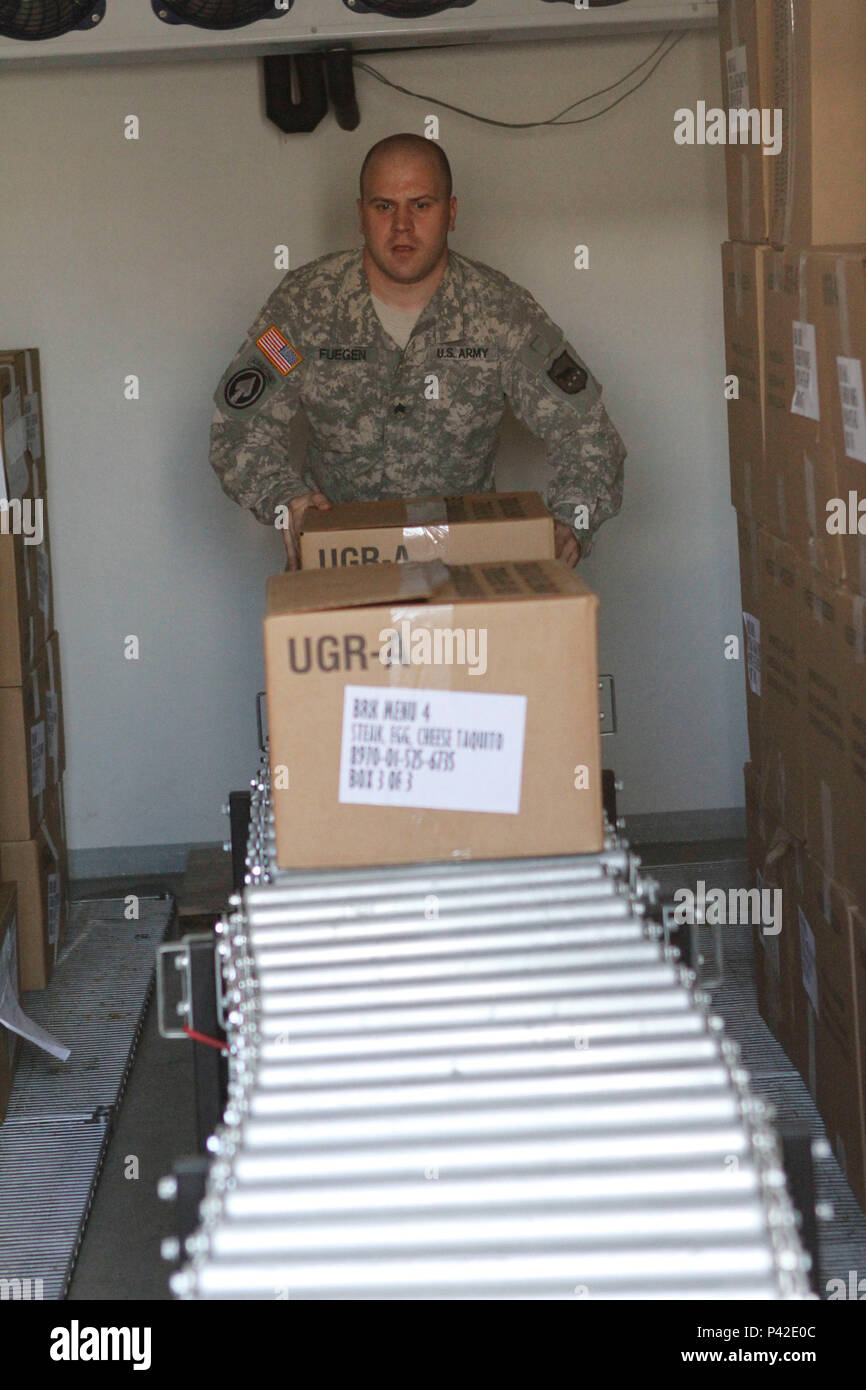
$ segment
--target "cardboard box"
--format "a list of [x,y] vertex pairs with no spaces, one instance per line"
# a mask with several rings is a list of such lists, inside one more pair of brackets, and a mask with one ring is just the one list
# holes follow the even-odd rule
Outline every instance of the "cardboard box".
[[43,989],[49,981],[57,955],[58,947],[66,929],[68,910],[68,884],[65,854],[65,842],[61,834],[62,803],[58,789],[48,803],[46,820],[41,824],[35,836],[25,841],[0,842],[0,879],[14,882],[17,888],[18,904],[18,943],[21,989]]
[[[800,944],[800,971],[796,979],[795,1023],[801,1074],[814,1098],[825,1125],[829,1141],[859,1200],[866,1208],[866,1133],[863,1109],[863,1061],[859,1019],[854,949],[855,943],[854,918],[857,912],[850,897],[807,855],[803,883],[797,903]],[[862,942],[862,920],[858,939]]]
[[[769,0],[719,0],[719,23],[723,101],[726,110],[763,110],[773,107],[773,38],[772,13]],[[734,241],[755,243],[766,242],[770,239],[774,156],[764,155],[761,143],[728,143],[725,148],[729,237]]]
[[37,348],[16,350],[0,350],[0,380],[9,383],[9,372],[2,369],[11,369],[12,380],[20,393],[20,409],[24,418],[25,446],[31,457],[31,466],[35,465],[38,495],[44,496],[43,444],[40,359]]
[[760,577],[761,569],[759,542],[760,529],[757,520],[738,511],[737,516],[743,631],[747,718],[750,754],[753,763],[761,765],[761,705],[762,671]]
[[830,391],[839,389],[830,381],[821,307],[820,265],[807,252],[770,252],[766,258],[765,295],[766,364],[766,477],[763,517],[772,533],[790,542],[803,560],[839,582],[844,576],[844,549],[842,538],[827,529],[828,503],[839,495],[839,483],[830,417]]
[[61,776],[65,763],[59,679],[59,652],[56,640],[45,645],[39,659],[20,686],[0,687],[0,766],[4,770],[0,782],[0,840],[29,840],[44,815],[44,793]]
[[840,875],[844,884],[851,892],[861,910],[866,910],[866,846],[864,842],[864,827],[866,823],[866,599],[843,588],[838,592],[837,603],[842,612],[841,629],[844,658],[843,692],[844,704],[844,743],[847,776],[845,785],[846,809],[844,822],[845,846],[841,853]]
[[301,568],[328,568],[386,562],[424,561],[438,558],[448,565],[499,560],[514,561],[554,558],[554,522],[538,494],[532,492],[335,503],[329,510],[307,510],[301,542]]
[[866,247],[810,254],[818,283],[817,310],[820,319],[819,336],[823,346],[822,407],[826,410],[836,461],[838,492],[847,524],[842,536],[846,586],[866,595],[866,400],[863,393],[866,382]]
[[728,242],[722,246],[725,340],[725,375],[737,377],[739,397],[727,401],[732,503],[737,510],[767,521],[769,502],[762,491],[766,483],[765,441],[765,326],[764,303],[765,265],[768,248]]
[[[861,1112],[863,1116],[864,1142],[866,1142],[866,914],[860,906],[854,906],[850,913],[854,967],[854,985],[857,1004],[857,1024],[859,1047],[859,1060],[861,1084]],[[856,1193],[861,1205],[866,1212],[866,1192],[862,1188]]]
[[603,844],[597,658],[597,598],[575,573],[554,560],[446,567],[435,561],[283,574],[270,578],[264,627],[271,765],[278,865],[295,868],[596,852]]
[[774,166],[772,241],[781,246],[803,247],[866,240],[866,103],[863,99],[863,74],[866,61],[866,8],[861,0],[773,0],[774,77],[772,107],[782,110],[782,153],[767,160]]
[[[15,885],[0,882],[0,1001],[11,995],[17,1002],[20,998],[17,939],[17,898]],[[12,1087],[18,1054],[19,1040],[17,1035],[0,1024],[0,1124],[5,1119]]]
[[48,638],[53,622],[50,546],[42,457],[38,379],[38,354],[28,352],[0,352],[0,452],[5,467],[0,464],[0,685],[20,685]]
[[800,652],[797,621],[798,611],[797,561],[792,548],[762,530],[758,540],[761,574],[760,594],[761,612],[761,759],[759,770],[762,802],[796,839],[805,840],[806,831],[802,758],[802,732],[805,722],[805,674]]
[[796,913],[798,886],[802,881],[804,849],[761,803],[759,779],[754,764],[747,764],[744,770],[747,822],[749,882],[761,892],[781,892],[781,930],[777,933],[764,930],[765,922],[755,927],[753,933],[755,982],[759,1012],[771,1031],[793,1060],[797,1054],[795,1017],[796,999],[795,985],[800,969],[798,924]]
[[846,653],[844,641],[845,612],[838,588],[801,563],[797,565],[798,643],[802,661],[804,686],[803,721],[801,732],[806,841],[809,851],[830,877],[846,879],[846,862],[850,831],[849,769],[846,746],[845,716],[846,704]]

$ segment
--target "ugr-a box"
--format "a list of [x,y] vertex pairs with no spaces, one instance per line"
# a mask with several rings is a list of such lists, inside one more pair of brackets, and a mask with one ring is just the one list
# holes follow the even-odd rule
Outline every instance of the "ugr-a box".
[[597,660],[597,598],[575,573],[555,561],[445,567],[438,561],[280,574],[270,579],[264,629],[272,785],[278,865],[287,868],[342,866],[596,852],[603,844]]
[[329,510],[309,509],[305,515],[301,544],[301,568],[328,568],[388,562],[403,562],[439,559],[448,565],[498,560],[513,561],[554,558],[554,522],[538,493],[532,491],[404,499],[388,499],[333,504]]

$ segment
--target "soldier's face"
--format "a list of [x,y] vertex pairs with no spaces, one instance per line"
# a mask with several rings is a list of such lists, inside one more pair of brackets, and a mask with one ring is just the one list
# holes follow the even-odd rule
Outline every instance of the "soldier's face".
[[366,172],[364,198],[358,200],[360,227],[368,253],[380,271],[393,280],[406,284],[424,280],[442,256],[447,244],[447,233],[455,227],[456,197],[447,198],[435,160],[412,154],[393,154],[373,161]]

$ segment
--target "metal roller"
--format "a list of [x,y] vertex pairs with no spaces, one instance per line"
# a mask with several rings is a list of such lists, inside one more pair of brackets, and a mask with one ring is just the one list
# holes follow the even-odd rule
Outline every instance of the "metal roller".
[[766,1106],[752,1095],[737,1052],[653,919],[655,886],[609,826],[600,855],[291,873],[275,868],[266,758],[253,785],[246,890],[219,928],[219,960],[229,1059],[228,1105],[210,1144],[212,1159],[197,1231],[185,1241],[185,1261],[170,1283],[179,1297],[211,1299],[770,1299],[810,1297],[804,1256]]

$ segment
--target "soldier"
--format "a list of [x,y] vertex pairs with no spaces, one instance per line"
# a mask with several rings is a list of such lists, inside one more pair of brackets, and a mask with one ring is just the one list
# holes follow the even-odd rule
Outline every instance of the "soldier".
[[[211,461],[225,492],[264,523],[282,528],[291,568],[298,568],[298,541],[306,509],[340,501],[492,491],[494,463],[506,397],[518,418],[545,441],[554,474],[545,500],[555,519],[556,554],[570,567],[589,552],[597,527],[620,509],[625,448],[602,404],[600,383],[531,294],[499,271],[450,250],[446,238],[455,225],[456,207],[448,161],[439,144],[410,133],[379,140],[363,161],[357,205],[364,248],[323,255],[286,274],[249,330],[249,336],[219,382],[211,431]],[[300,408],[306,415],[310,430],[303,469],[287,456],[289,422]]]

